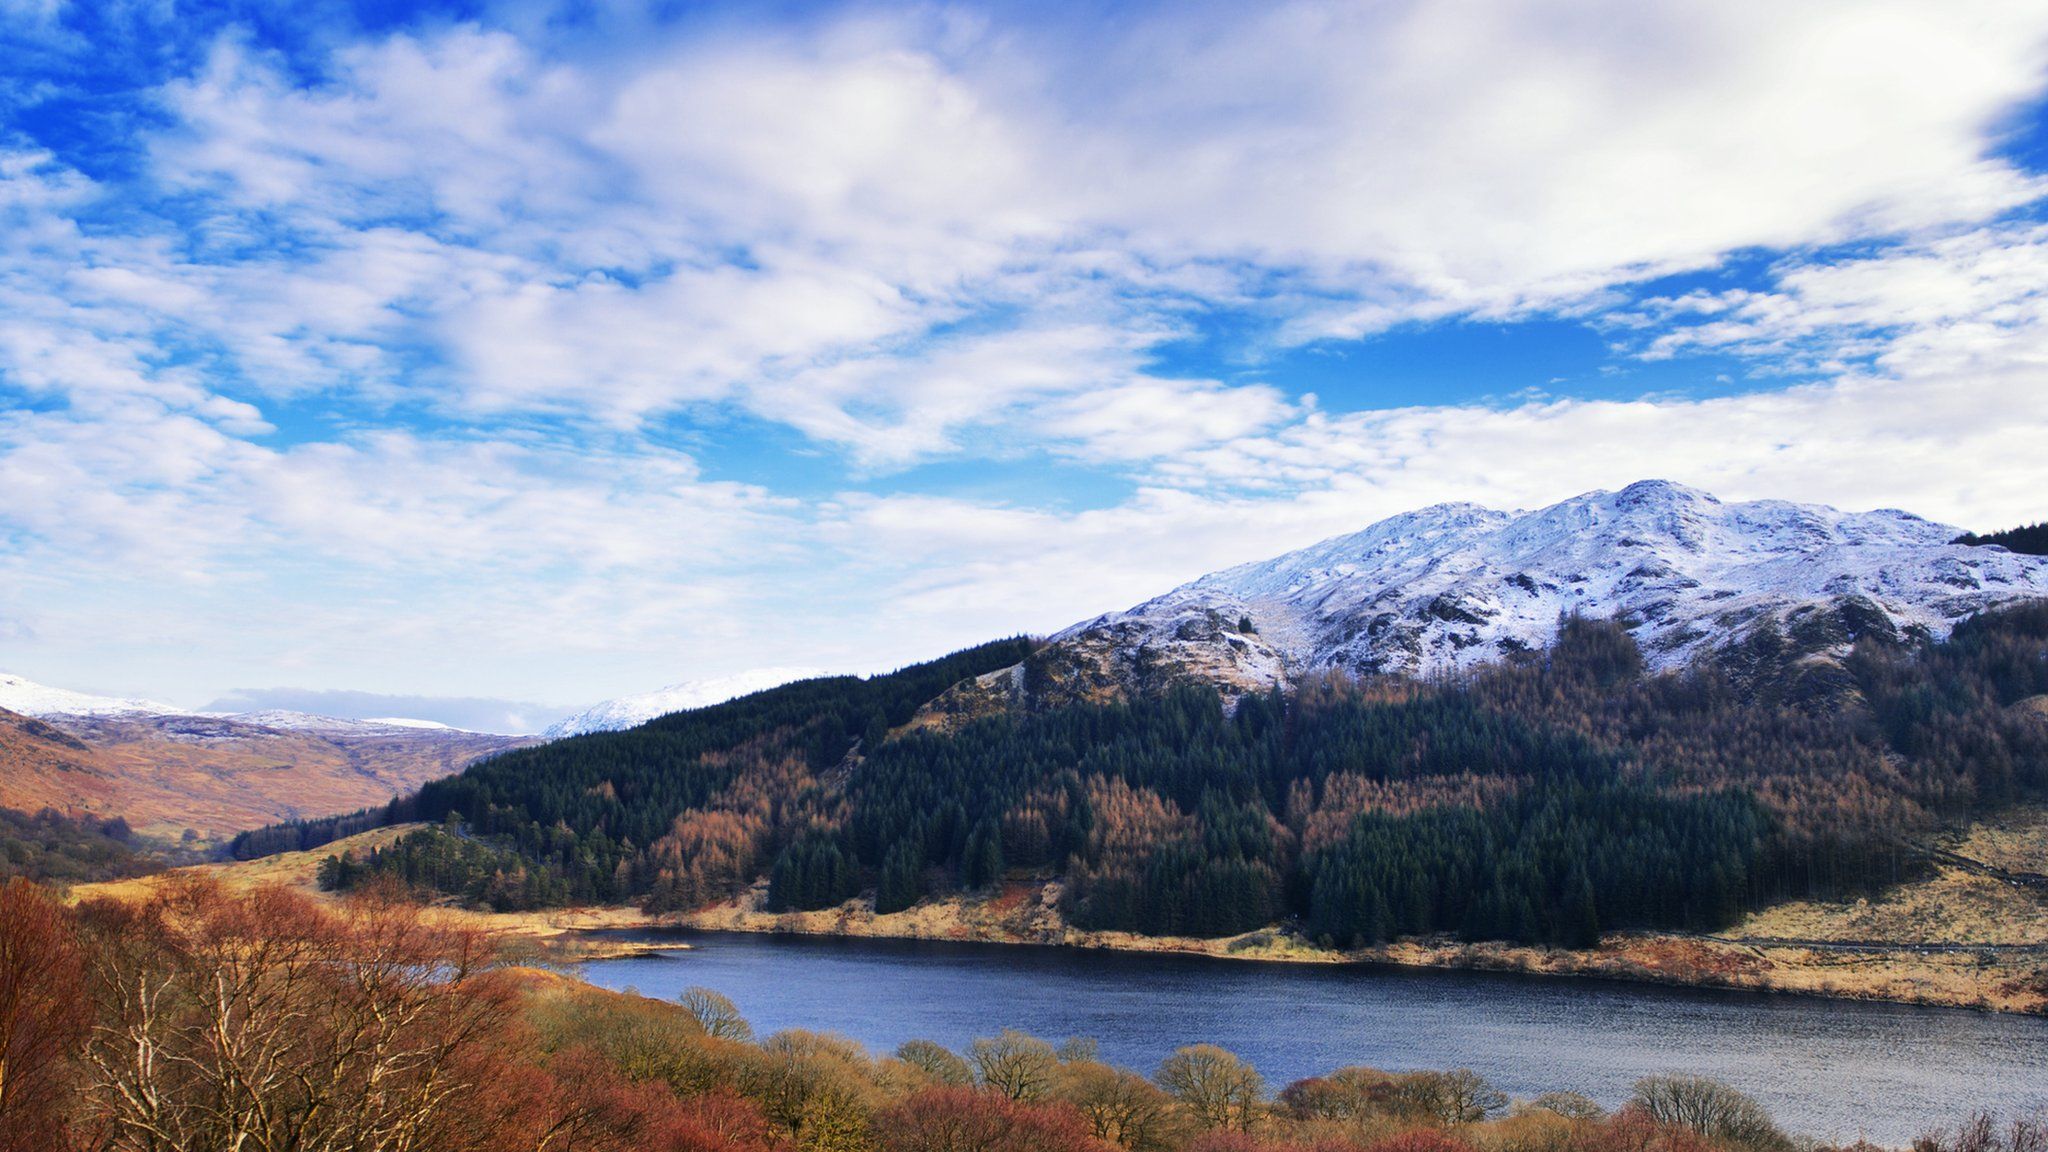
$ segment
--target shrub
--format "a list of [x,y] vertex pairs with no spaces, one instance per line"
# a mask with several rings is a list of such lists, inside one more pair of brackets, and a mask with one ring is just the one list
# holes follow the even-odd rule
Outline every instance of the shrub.
[[1115,1152],[1115,1146],[1092,1136],[1081,1116],[1068,1106],[1025,1104],[994,1091],[955,1087],[937,1087],[924,1090],[874,1115],[871,1131],[884,1152]]

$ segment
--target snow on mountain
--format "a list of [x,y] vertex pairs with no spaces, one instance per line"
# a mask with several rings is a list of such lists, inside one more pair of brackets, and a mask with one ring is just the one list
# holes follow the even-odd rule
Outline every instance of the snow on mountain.
[[46,686],[13,674],[0,674],[0,708],[36,718],[93,717],[155,717],[226,721],[272,729],[333,735],[390,733],[392,729],[460,731],[438,722],[395,717],[366,720],[344,719],[283,710],[239,712],[197,712],[145,699],[106,697]]
[[225,720],[279,730],[328,735],[355,735],[388,734],[393,730],[458,732],[463,731],[437,722],[403,718],[358,719],[331,717],[289,710],[270,709],[244,712],[206,712],[193,714],[207,718]]
[[102,716],[132,714],[161,715],[179,714],[184,710],[150,700],[101,696],[45,686],[16,675],[0,673],[0,707],[27,716],[74,715]]
[[628,729],[669,713],[705,707],[798,680],[827,675],[821,670],[808,668],[762,668],[724,677],[679,683],[653,691],[608,700],[550,726],[542,734],[542,739],[558,739],[590,732]]
[[[2048,559],[1950,543],[1959,531],[1895,509],[1858,513],[1772,500],[1729,502],[1669,481],[1643,481],[1616,492],[1596,491],[1532,512],[1500,512],[1468,504],[1446,504],[1406,513],[1286,555],[1205,576],[1132,609],[1091,619],[1061,632],[1030,662],[1033,700],[1101,699],[1186,678],[1216,684],[1231,692],[1259,691],[1289,676],[1319,669],[1420,675],[1460,670],[1550,646],[1566,614],[1625,620],[1653,668],[1671,669],[1773,621],[1802,651],[1837,649],[1864,633],[1945,635],[1959,620],[2000,603],[2048,596]],[[1025,702],[1021,670],[1006,670],[955,690],[936,712],[966,717]]]
[[363,723],[381,726],[430,730],[440,730],[459,731],[454,726],[437,721],[404,717],[375,717],[365,719]]

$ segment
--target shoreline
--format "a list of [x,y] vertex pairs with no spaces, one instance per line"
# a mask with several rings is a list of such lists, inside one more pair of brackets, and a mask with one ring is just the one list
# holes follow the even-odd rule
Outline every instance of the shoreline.
[[[1076,929],[1058,911],[1063,886],[1051,879],[1014,877],[991,895],[930,898],[904,911],[878,916],[867,897],[816,912],[766,912],[767,883],[761,880],[734,900],[686,914],[651,915],[633,906],[584,907],[495,914],[439,904],[438,916],[495,933],[513,950],[543,964],[564,965],[651,950],[648,942],[603,938],[606,931],[671,928],[1040,946],[1291,963],[1358,964],[1588,977],[1605,980],[2048,1015],[2048,914],[2030,896],[2016,908],[2011,888],[1984,877],[1954,872],[1892,892],[1883,900],[1842,905],[1786,904],[1761,911],[1730,932],[1712,936],[1646,932],[1611,933],[1593,952],[1440,938],[1408,939],[1361,950],[1323,949],[1284,928],[1268,928],[1224,938],[1154,937]],[[314,878],[320,858],[340,849],[385,843],[408,829],[401,826],[360,834],[346,843],[248,861],[193,866],[137,878],[76,886],[69,896],[141,897],[177,874],[207,875],[233,887],[278,883],[326,901]],[[2004,831],[2024,831],[2023,854],[1990,842],[1972,849],[1972,856],[2007,861],[2032,861],[2048,822],[2046,809]]]
[[977,900],[957,896],[922,902],[902,912],[878,915],[866,899],[815,912],[766,912],[764,884],[733,901],[687,914],[651,917],[641,926],[828,937],[939,941],[1066,948],[1301,964],[1354,964],[1577,977],[1706,989],[1775,993],[2048,1016],[2048,949],[1984,949],[1948,945],[1937,952],[1915,943],[1786,942],[1648,932],[1609,933],[1596,951],[1494,942],[1469,943],[1446,937],[1410,938],[1356,951],[1321,948],[1285,928],[1267,928],[1223,938],[1155,937],[1074,929],[1057,913],[1058,885],[1009,883],[995,897]]

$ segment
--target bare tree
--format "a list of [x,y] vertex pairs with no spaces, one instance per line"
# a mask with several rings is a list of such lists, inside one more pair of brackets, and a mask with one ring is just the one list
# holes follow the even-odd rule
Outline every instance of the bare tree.
[[1479,1122],[1506,1106],[1508,1098],[1471,1069],[1457,1069],[1447,1072],[1426,1071],[1406,1074],[1395,1078],[1396,1095],[1407,1112],[1421,1115],[1447,1126]]
[[108,1126],[110,1147],[123,1152],[414,1152],[428,1145],[458,1147],[437,1124],[479,1088],[478,1062],[509,1021],[510,988],[492,969],[493,952],[478,933],[431,926],[416,907],[373,892],[330,913],[297,894],[273,887],[237,897],[204,880],[183,880],[139,908],[101,901],[86,905],[81,915],[91,947],[90,981],[99,1010],[85,1054],[93,1101]]
[[1248,1131],[1262,1114],[1265,1087],[1262,1077],[1248,1064],[1223,1048],[1207,1044],[1184,1047],[1165,1059],[1153,1079],[1184,1106],[1196,1123],[1205,1128]]
[[971,1043],[969,1058],[981,1083],[1013,1100],[1031,1102],[1044,1099],[1050,1094],[1059,1062],[1055,1048],[1044,1041],[1006,1028],[998,1037],[976,1039]]
[[1173,1146],[1182,1126],[1176,1122],[1172,1098],[1157,1086],[1136,1073],[1095,1061],[1072,1061],[1061,1069],[1059,1096],[1074,1106],[1088,1123],[1094,1136],[1135,1152],[1155,1152]]
[[1683,1128],[1715,1141],[1764,1152],[1790,1148],[1792,1143],[1755,1101],[1733,1088],[1710,1079],[1696,1076],[1667,1075],[1647,1077],[1636,1083],[1631,1104],[1658,1122]]
[[89,1006],[83,994],[81,960],[60,907],[39,886],[18,878],[0,885],[0,1152],[46,1152],[66,1146],[66,1122],[76,1070],[73,1049],[82,1043],[89,1026]]
[[692,987],[685,990],[678,999],[681,1006],[693,1016],[703,1028],[706,1034],[719,1039],[746,1041],[753,1039],[752,1028],[728,997],[711,989],[700,987]]
[[2048,1112],[2032,1117],[2016,1117],[2002,1125],[1989,1112],[1978,1112],[1953,1129],[1925,1134],[1914,1141],[1913,1152],[2048,1152]]
[[950,1050],[930,1040],[914,1039],[903,1044],[895,1051],[896,1058],[918,1069],[934,1083],[952,1086],[964,1086],[974,1083],[974,1073],[966,1061]]

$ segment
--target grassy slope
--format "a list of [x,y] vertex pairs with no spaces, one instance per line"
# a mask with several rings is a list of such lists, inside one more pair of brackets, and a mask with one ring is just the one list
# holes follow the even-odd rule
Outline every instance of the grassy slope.
[[[1876,901],[1859,900],[1846,904],[1795,902],[1777,906],[1751,917],[1725,936],[1741,939],[1801,939],[1823,941],[1878,941],[1946,945],[2048,945],[2048,890],[2018,886],[1960,866],[1942,864],[1930,879],[1898,886]],[[1969,859],[2012,872],[2048,873],[2048,806],[2020,808],[1970,829],[1968,834],[1944,839],[1939,846]]]
[[[317,872],[321,859],[343,851],[366,852],[389,844],[424,825],[404,824],[366,831],[313,850],[283,853],[253,860],[196,865],[138,878],[74,886],[69,894],[74,901],[92,898],[143,899],[181,876],[206,876],[238,890],[265,884],[282,885],[321,900],[336,898],[318,887]],[[635,908],[572,908],[529,913],[489,914],[444,905],[438,913],[447,920],[486,929],[524,943],[543,947],[549,959],[581,959],[603,954],[608,950],[598,942],[578,940],[577,933],[591,929],[648,926],[654,922]],[[629,947],[637,951],[648,946],[638,943]]]
[[32,811],[46,807],[109,818],[121,815],[141,834],[176,840],[189,827],[206,843],[223,839],[237,831],[302,816],[351,811],[378,804],[456,771],[475,757],[519,742],[510,738],[426,730],[347,740],[240,725],[234,739],[172,739],[151,722],[116,718],[71,722],[63,729],[0,711],[0,806]]

